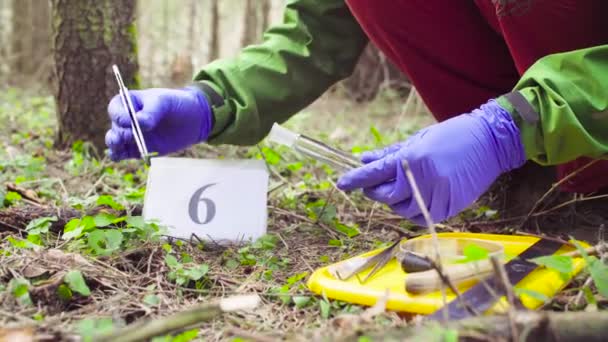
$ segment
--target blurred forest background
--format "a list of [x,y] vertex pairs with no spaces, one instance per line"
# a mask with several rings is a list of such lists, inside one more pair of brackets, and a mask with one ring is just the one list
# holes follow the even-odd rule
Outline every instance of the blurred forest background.
[[[0,0],[0,87],[15,87],[37,95],[54,95],[57,112],[56,148],[68,148],[77,141],[91,142],[99,151],[104,148],[103,133],[110,126],[106,111],[107,101],[118,92],[110,68],[111,64],[118,64],[129,88],[164,87],[180,87],[190,81],[197,70],[212,60],[235,56],[243,46],[262,42],[264,29],[282,20],[284,0],[156,0],[138,1],[134,0],[72,1],[50,0]],[[383,88],[394,90],[401,96],[405,96],[410,87],[406,79],[377,49],[370,45],[364,53],[353,75],[332,89],[331,95],[338,89],[340,94],[356,103],[372,101]],[[421,100],[415,110],[422,109]]]
[[[284,0],[147,0],[137,3],[135,17],[137,31],[135,43],[142,87],[159,86],[179,86],[190,80],[198,68],[215,59],[234,56],[244,46],[260,42],[264,30],[273,24],[282,21]],[[30,89],[49,90],[53,83],[53,37],[51,1],[41,0],[0,0],[0,77],[3,85],[22,86]],[[371,46],[363,56],[355,75],[342,84],[356,100],[370,100],[376,95],[379,88],[386,85],[407,88],[406,79]],[[135,0],[106,1],[103,6],[113,6],[119,12],[135,5]]]

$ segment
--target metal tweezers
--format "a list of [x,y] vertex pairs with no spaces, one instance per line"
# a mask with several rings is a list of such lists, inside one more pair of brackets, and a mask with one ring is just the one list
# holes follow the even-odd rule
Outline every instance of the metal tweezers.
[[117,66],[113,64],[112,68],[118,84],[120,96],[125,109],[128,113],[131,121],[131,127],[134,138],[139,152],[146,165],[150,166],[150,156],[147,149],[143,134],[140,127],[136,117],[136,112],[133,105],[129,92],[123,81],[122,77]]
[[399,239],[377,254],[369,257],[362,257],[356,258],[349,263],[343,264],[334,272],[339,279],[346,280],[368,269],[373,266],[373,268],[362,281],[360,278],[360,283],[364,283],[386,265],[390,261],[395,257],[401,265],[402,269],[406,272],[417,272],[429,270],[434,267],[434,263],[426,256],[410,251],[400,250],[399,245],[403,240]]

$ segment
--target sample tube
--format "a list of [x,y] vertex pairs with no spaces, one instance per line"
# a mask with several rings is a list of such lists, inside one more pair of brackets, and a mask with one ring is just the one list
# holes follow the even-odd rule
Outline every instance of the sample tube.
[[323,143],[303,135],[295,133],[283,127],[275,122],[268,137],[273,142],[287,146],[297,151],[302,154],[332,166],[342,171],[347,171],[362,165],[360,161],[352,155],[328,146]]

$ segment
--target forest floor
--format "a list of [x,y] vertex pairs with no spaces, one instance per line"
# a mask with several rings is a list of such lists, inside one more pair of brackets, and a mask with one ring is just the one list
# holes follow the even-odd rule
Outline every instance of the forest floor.
[[[10,326],[21,327],[18,333],[43,339],[90,337],[142,319],[155,319],[188,309],[193,305],[239,294],[258,294],[263,302],[252,312],[228,313],[192,328],[185,329],[177,336],[164,336],[156,341],[188,341],[197,336],[205,340],[268,340],[299,337],[305,339],[351,335],[357,330],[371,332],[411,324],[395,312],[378,312],[370,318],[365,307],[316,296],[307,289],[306,280],[316,268],[386,245],[400,237],[414,237],[428,232],[411,224],[357,194],[346,195],[335,188],[336,173],[329,168],[301,158],[291,151],[262,142],[256,147],[197,146],[179,155],[197,158],[233,157],[265,159],[271,171],[269,206],[268,235],[254,242],[236,246],[222,246],[194,239],[190,241],[163,238],[163,228],[140,218],[147,171],[139,160],[115,163],[91,153],[86,144],[75,144],[70,151],[56,151],[52,147],[55,124],[53,98],[32,96],[13,89],[0,92],[0,209],[0,252],[0,340]],[[356,104],[338,95],[326,96],[287,123],[290,128],[356,153],[400,140],[433,121],[428,115],[402,112],[403,99],[389,92],[384,92],[372,103]],[[513,215],[503,209],[478,204],[459,216],[439,226],[439,230],[513,233],[520,229],[521,220],[509,219]],[[605,298],[595,290],[607,284],[590,282],[586,269],[560,294],[548,300],[542,308],[549,310],[602,308]],[[582,196],[564,202],[543,205],[541,209],[556,222],[570,225],[566,218],[581,203]],[[595,243],[601,239],[602,223],[588,221]],[[571,231],[570,227],[550,232],[554,238],[567,238]]]

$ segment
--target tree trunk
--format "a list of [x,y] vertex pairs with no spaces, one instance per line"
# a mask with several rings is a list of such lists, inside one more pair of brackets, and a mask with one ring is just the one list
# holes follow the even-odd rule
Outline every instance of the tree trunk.
[[257,15],[258,17],[257,4],[254,0],[246,0],[244,16],[244,24],[242,37],[241,44],[244,47],[252,44],[256,42],[257,38],[258,24]]
[[18,79],[40,83],[44,85],[48,85],[50,44],[51,40],[50,27],[50,11],[48,1],[26,0],[12,0],[11,35],[11,51],[10,62],[11,70],[14,75],[19,75]]
[[407,77],[384,56],[373,44],[369,44],[360,58],[353,74],[342,83],[350,97],[357,101],[369,101],[375,98],[379,91],[384,87],[395,89],[401,92],[405,95],[408,81]]
[[209,60],[212,61],[219,57],[219,35],[220,23],[219,4],[219,0],[211,0],[211,34],[209,50]]
[[272,10],[271,1],[269,0],[262,0],[261,8],[262,10],[262,18],[261,31],[262,33],[267,29],[269,28],[270,22],[271,8]]
[[35,82],[39,82],[46,87],[50,86],[51,64],[50,51],[51,53],[51,40],[50,1],[29,0],[32,2],[32,35],[31,39],[33,48],[30,60],[31,66]]
[[54,45],[53,55],[54,59],[55,89],[59,126],[55,145],[60,148],[68,147],[76,141],[80,140],[92,143],[99,153],[104,149],[104,134],[110,125],[107,109],[108,101],[119,91],[111,69],[112,64],[118,65],[128,88],[138,88],[138,65],[136,51],[136,31],[135,26],[136,0],[81,0],[77,1],[59,0],[51,0],[52,6]]
[[31,23],[29,19],[31,13],[29,0],[12,0],[12,20],[11,45],[12,59],[11,68],[14,74],[27,74],[27,58],[25,58],[31,51],[31,42],[27,37],[31,37]]

